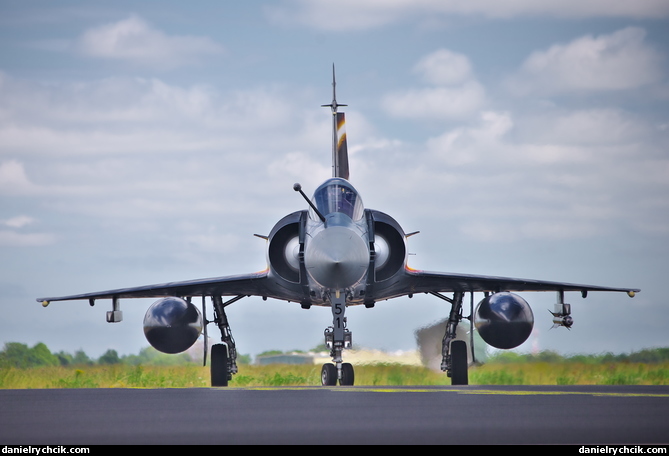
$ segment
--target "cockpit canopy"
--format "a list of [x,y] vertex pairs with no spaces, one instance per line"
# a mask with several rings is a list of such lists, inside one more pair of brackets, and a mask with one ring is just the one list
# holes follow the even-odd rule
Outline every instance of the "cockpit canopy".
[[[352,185],[346,180],[342,178],[330,178],[315,190],[312,200],[313,203],[324,216],[335,212],[344,213],[354,221],[360,220],[364,214],[364,206],[358,193]],[[310,214],[311,218],[317,220],[318,218],[314,212],[310,209]]]

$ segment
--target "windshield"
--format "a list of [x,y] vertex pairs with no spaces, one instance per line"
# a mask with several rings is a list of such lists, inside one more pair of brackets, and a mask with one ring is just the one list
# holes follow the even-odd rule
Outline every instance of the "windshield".
[[[354,221],[360,220],[364,214],[364,207],[361,198],[353,186],[344,179],[340,178],[333,178],[328,180],[315,190],[312,202],[324,216],[334,212],[338,212],[346,214]],[[317,219],[314,213],[311,218]]]

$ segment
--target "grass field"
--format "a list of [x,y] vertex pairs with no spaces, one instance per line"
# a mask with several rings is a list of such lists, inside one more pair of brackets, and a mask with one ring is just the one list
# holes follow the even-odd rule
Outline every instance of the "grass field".
[[[193,366],[131,366],[120,364],[107,366],[62,367],[0,368],[0,388],[10,389],[27,388],[97,388],[129,387],[152,388],[185,387],[210,387],[209,367]],[[492,363],[471,367],[469,373],[470,384],[475,385],[639,385],[669,385],[669,363],[602,363],[598,364],[580,363],[537,363]],[[247,387],[256,386],[315,386],[320,384],[320,366],[308,365],[271,365],[265,366],[243,365],[229,386]],[[450,385],[450,379],[444,374],[424,368],[394,364],[381,365],[360,365],[355,368],[355,384],[360,386],[391,385]]]

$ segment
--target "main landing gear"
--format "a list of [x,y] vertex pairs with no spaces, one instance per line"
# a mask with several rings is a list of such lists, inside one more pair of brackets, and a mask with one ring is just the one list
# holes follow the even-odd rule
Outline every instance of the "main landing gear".
[[461,340],[456,340],[456,329],[459,322],[462,318],[462,304],[464,292],[454,292],[453,298],[449,298],[437,292],[431,292],[429,293],[452,304],[451,308],[445,334],[442,343],[442,357],[441,370],[446,372],[451,379],[452,385],[468,385],[468,372],[467,349],[466,342]]
[[237,352],[236,347],[224,308],[244,297],[238,296],[223,303],[221,296],[212,296],[215,317],[214,322],[220,328],[222,344],[216,344],[212,346],[211,355],[211,387],[218,387],[228,386],[228,382],[232,379],[232,375],[238,372],[236,361],[237,357]]

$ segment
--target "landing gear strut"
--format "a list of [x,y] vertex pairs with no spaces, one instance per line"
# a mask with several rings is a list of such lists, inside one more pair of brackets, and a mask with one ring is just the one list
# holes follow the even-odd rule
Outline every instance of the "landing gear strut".
[[221,296],[212,296],[215,317],[214,321],[221,331],[221,338],[222,344],[217,344],[212,346],[211,357],[211,387],[217,387],[228,386],[228,382],[232,379],[232,375],[238,372],[236,361],[237,357],[236,345],[232,334],[224,308],[229,305],[243,298],[245,296],[238,296],[223,303]]
[[352,342],[352,334],[346,327],[347,321],[345,317],[346,303],[345,293],[338,290],[330,299],[332,308],[333,322],[333,326],[327,327],[324,333],[326,347],[330,348],[330,353],[333,363],[327,363],[322,366],[321,376],[322,386],[336,386],[337,380],[341,386],[352,386],[354,383],[354,371],[353,366],[349,363],[343,363],[342,352],[345,349],[351,348]]
[[446,372],[451,379],[452,385],[468,385],[467,347],[465,342],[461,340],[456,340],[456,329],[459,322],[462,318],[462,304],[464,292],[455,291],[452,299],[434,291],[429,293],[451,303],[451,308],[445,334],[442,343],[442,357],[441,370]]

